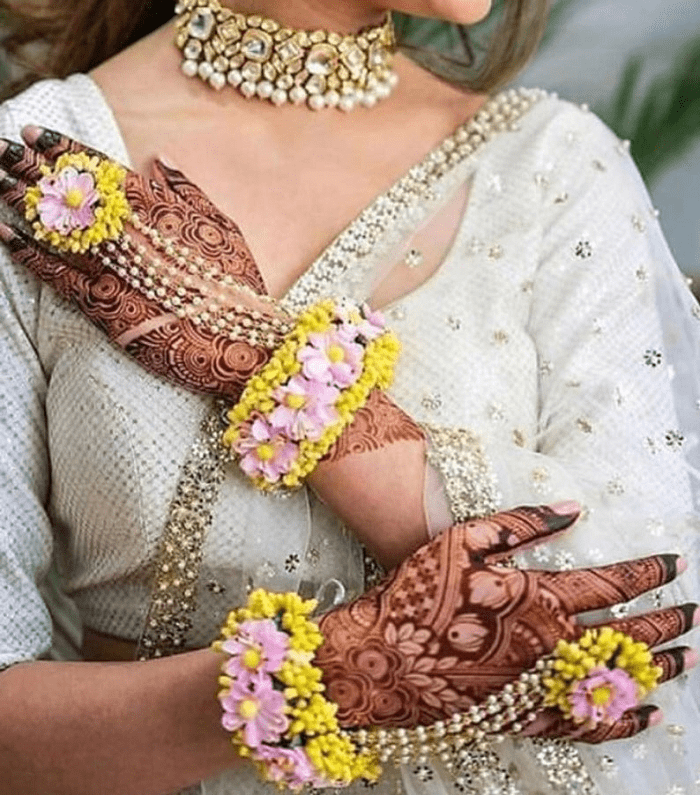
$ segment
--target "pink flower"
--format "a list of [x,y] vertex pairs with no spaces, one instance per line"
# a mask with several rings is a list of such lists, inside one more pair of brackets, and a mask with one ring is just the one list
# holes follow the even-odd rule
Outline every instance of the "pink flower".
[[242,728],[244,743],[255,750],[264,742],[277,742],[288,728],[289,722],[284,712],[286,701],[283,693],[274,689],[272,679],[269,675],[260,673],[246,682],[233,680],[228,693],[220,698],[223,710],[222,725],[227,731],[232,732]]
[[372,311],[367,304],[363,304],[360,308],[354,307],[349,311],[342,307],[338,309],[338,317],[343,321],[339,329],[340,333],[351,341],[355,340],[359,335],[367,341],[373,340],[380,336],[385,330],[386,324],[383,314],[378,311]]
[[361,371],[364,348],[336,330],[332,330],[324,333],[309,333],[307,345],[301,349],[297,355],[297,359],[303,364],[302,371],[309,380],[324,382],[342,388],[350,386],[357,380]]
[[230,656],[226,663],[225,670],[228,675],[244,683],[249,682],[258,672],[273,673],[279,670],[289,647],[289,635],[278,630],[271,619],[244,621],[239,627],[237,635],[223,642],[222,647]]
[[338,415],[334,405],[340,394],[338,389],[318,381],[311,381],[301,376],[293,376],[287,384],[276,389],[272,395],[280,404],[269,416],[270,423],[275,427],[282,429],[289,437],[296,440],[307,439],[314,441],[319,439],[325,429],[337,420]]
[[279,429],[275,428],[263,418],[257,417],[244,431],[234,443],[231,448],[241,456],[240,467],[250,477],[262,477],[270,483],[276,483],[280,477],[290,471],[291,466],[298,456],[298,446],[293,442]]
[[269,781],[286,784],[291,790],[299,790],[305,785],[310,784],[317,787],[329,786],[329,782],[324,781],[310,761],[304,749],[300,747],[290,748],[272,747],[261,745],[255,752],[254,758],[259,761],[265,763],[265,773]]
[[611,670],[602,666],[593,669],[585,679],[579,682],[574,690],[569,696],[573,717],[579,722],[586,722],[592,726],[602,723],[612,723],[620,719],[624,712],[638,705],[637,686],[634,680],[624,669],[616,668]]
[[82,230],[91,226],[95,220],[94,206],[99,202],[99,196],[95,189],[95,181],[92,174],[79,171],[73,167],[66,167],[57,174],[43,177],[37,184],[43,195],[36,206],[43,226],[50,230],[66,235],[76,229]]

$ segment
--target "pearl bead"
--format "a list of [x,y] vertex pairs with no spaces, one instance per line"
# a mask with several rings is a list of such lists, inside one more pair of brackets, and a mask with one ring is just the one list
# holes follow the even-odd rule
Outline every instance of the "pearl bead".
[[226,84],[226,79],[224,75],[220,72],[215,72],[210,76],[209,81],[210,85],[216,90],[221,90]]
[[282,89],[277,88],[273,91],[270,97],[272,103],[278,106],[284,105],[288,101],[288,97],[287,92]]
[[213,66],[205,61],[200,63],[197,70],[200,77],[205,80],[208,80],[211,75],[213,74],[214,70]]
[[241,72],[237,69],[233,69],[227,74],[227,79],[229,84],[235,87],[241,84],[243,79]]
[[371,92],[365,92],[361,100],[362,105],[367,108],[372,108],[377,102],[378,97],[375,93]]
[[325,102],[327,107],[337,107],[340,100],[340,96],[338,92],[334,90],[329,90],[324,96]]
[[191,60],[184,60],[181,66],[181,70],[186,76],[191,77],[196,76],[198,72],[197,63]]
[[257,85],[257,94],[261,99],[266,99],[270,98],[275,90],[273,84],[268,81],[264,80]]
[[240,92],[247,98],[253,97],[256,93],[256,84],[249,81],[243,81],[239,87]]
[[319,110],[323,109],[326,105],[323,95],[318,94],[314,94],[309,97],[308,102],[309,107],[313,110]]
[[294,86],[289,92],[289,99],[295,104],[302,104],[306,100],[307,96],[307,92],[303,87],[299,86]]

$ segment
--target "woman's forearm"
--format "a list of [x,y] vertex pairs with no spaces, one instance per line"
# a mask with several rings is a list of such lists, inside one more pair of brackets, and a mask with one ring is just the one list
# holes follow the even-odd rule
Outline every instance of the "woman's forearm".
[[0,795],[92,795],[166,795],[243,762],[238,759],[219,721],[220,708],[216,698],[220,658],[208,649],[148,662],[106,663],[33,662],[18,665],[0,674]]
[[331,462],[322,462],[309,477],[309,483],[319,496],[386,569],[395,567],[429,539],[423,500],[426,461],[424,441],[404,440],[376,449],[353,454]]

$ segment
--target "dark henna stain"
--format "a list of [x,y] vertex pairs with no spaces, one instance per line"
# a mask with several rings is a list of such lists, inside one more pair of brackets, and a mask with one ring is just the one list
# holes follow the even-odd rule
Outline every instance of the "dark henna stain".
[[34,148],[38,151],[44,153],[58,146],[64,139],[62,135],[54,131],[47,129],[45,129],[39,136],[34,144]]
[[548,528],[552,532],[562,530],[574,524],[580,515],[580,511],[568,514],[559,514],[545,507],[541,510]]
[[638,719],[638,723],[639,731],[643,731],[649,727],[651,716],[658,710],[654,705],[645,705],[638,708],[635,712]]
[[18,180],[14,177],[8,174],[4,176],[0,182],[0,193],[5,193],[14,189],[18,185]]
[[690,630],[693,626],[693,620],[698,607],[698,603],[690,602],[692,603],[687,603],[678,608],[682,612],[684,619],[684,628],[682,629],[680,635]]
[[15,142],[5,139],[1,139],[7,144],[6,148],[0,155],[0,167],[8,169],[12,169],[24,159],[26,150],[24,146]]
[[658,557],[663,563],[666,569],[666,579],[660,584],[666,584],[675,579],[678,575],[678,561],[680,556],[676,554],[665,554]]
[[660,682],[664,682],[674,678],[682,674],[685,669],[685,653],[690,650],[689,647],[676,647],[656,654],[653,659],[654,664],[658,666],[662,669],[662,674],[660,678]]

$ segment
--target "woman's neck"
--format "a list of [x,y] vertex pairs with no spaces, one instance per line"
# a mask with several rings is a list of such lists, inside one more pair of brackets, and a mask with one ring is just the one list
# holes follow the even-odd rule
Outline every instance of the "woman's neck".
[[246,14],[257,14],[268,17],[288,27],[311,30],[316,29],[332,30],[341,33],[353,33],[367,26],[381,24],[385,12],[376,3],[369,0],[285,0],[284,4],[276,0],[220,0],[222,4],[238,12]]

